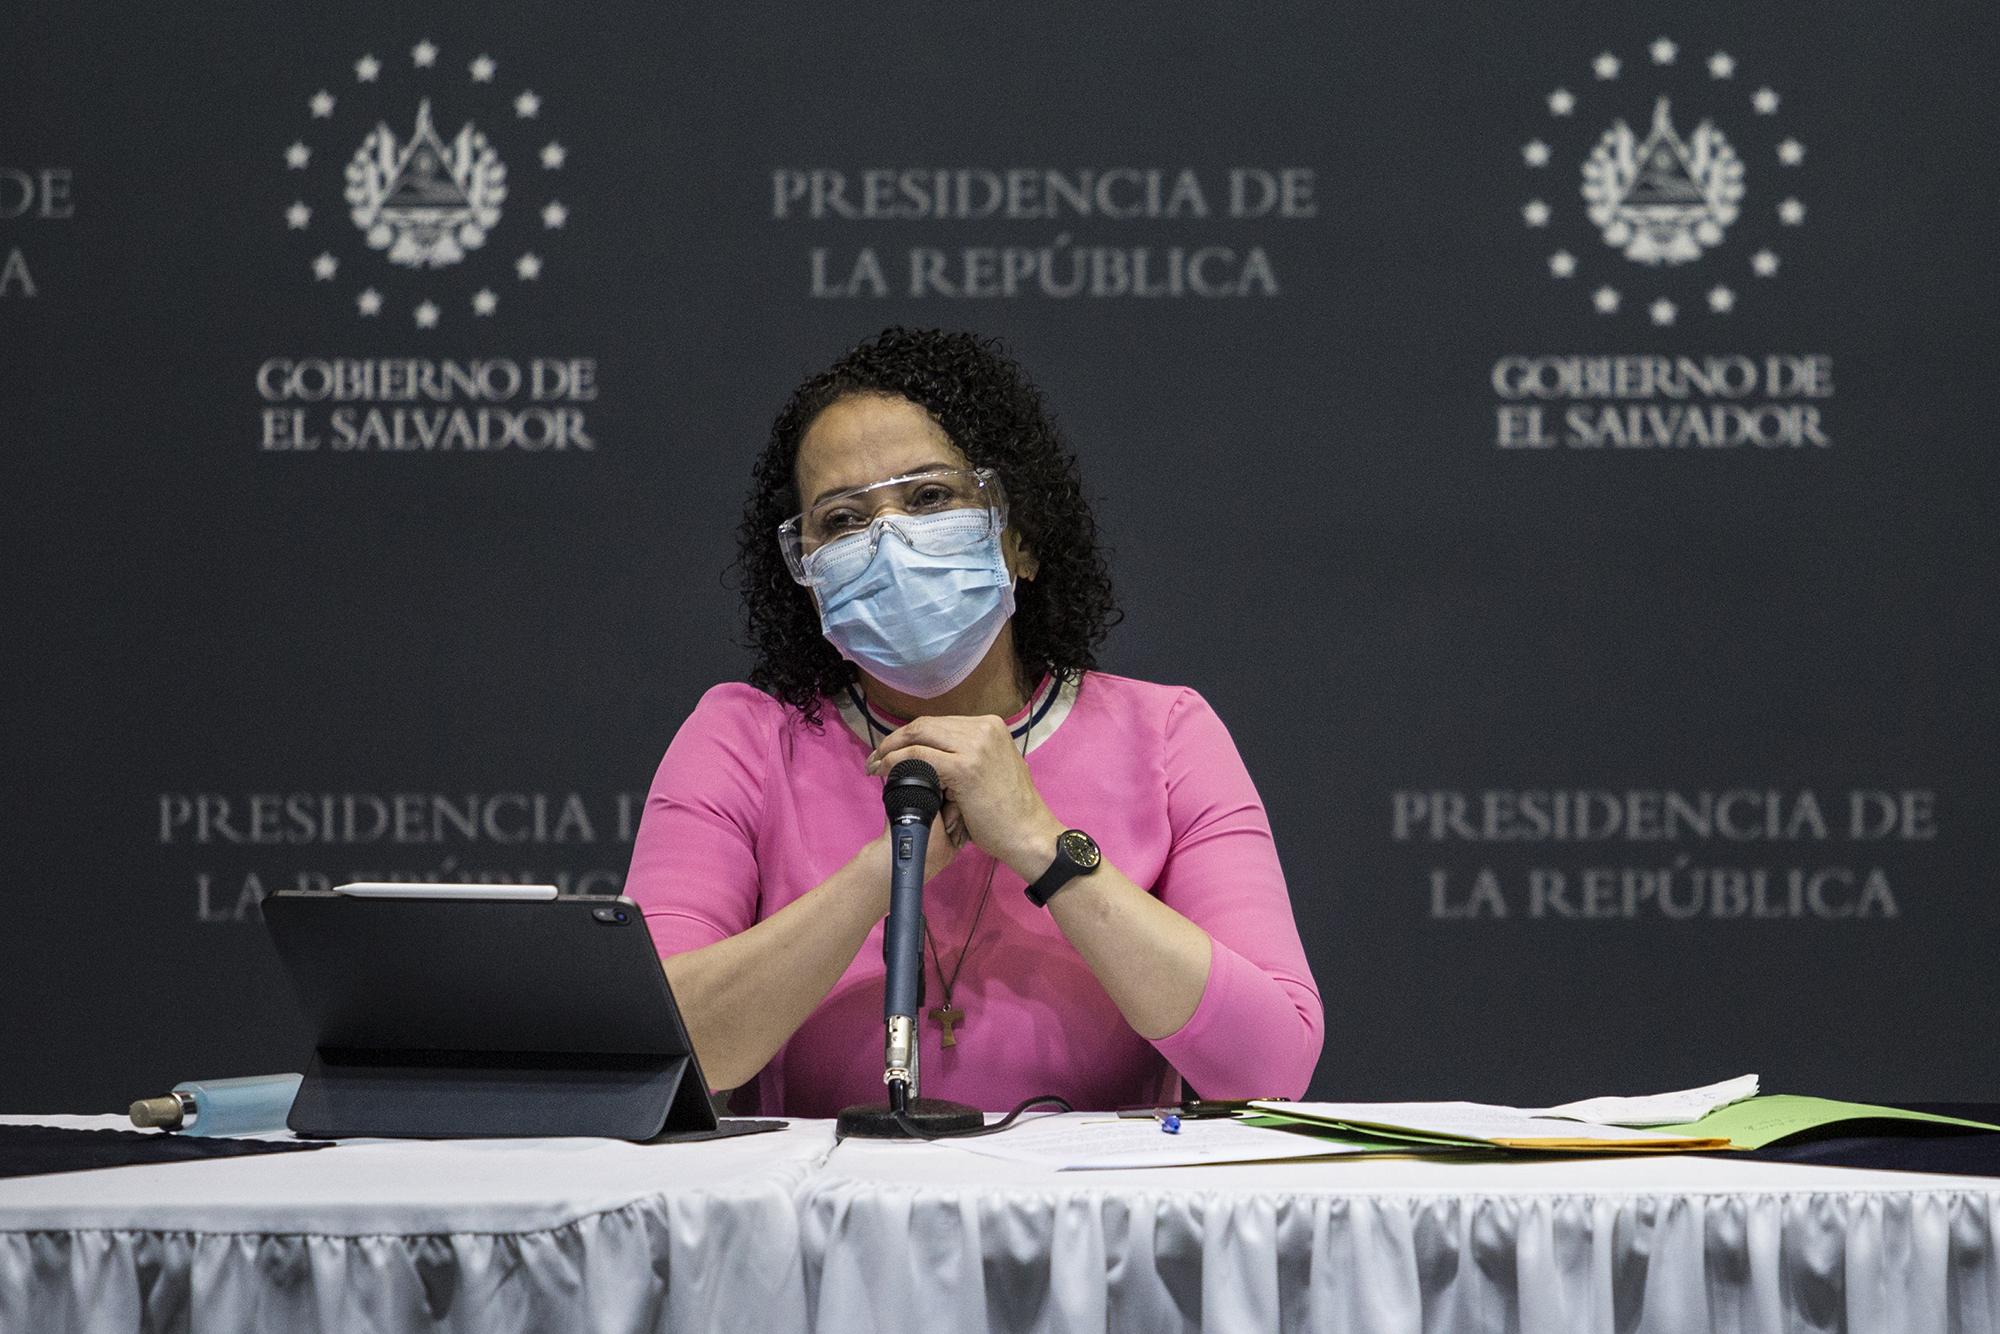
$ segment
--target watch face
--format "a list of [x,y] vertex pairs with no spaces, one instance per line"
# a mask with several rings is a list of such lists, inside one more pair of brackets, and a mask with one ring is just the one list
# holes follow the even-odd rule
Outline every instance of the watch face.
[[1083,871],[1095,870],[1101,860],[1101,852],[1091,837],[1080,830],[1068,830],[1061,834],[1058,841],[1064,854]]

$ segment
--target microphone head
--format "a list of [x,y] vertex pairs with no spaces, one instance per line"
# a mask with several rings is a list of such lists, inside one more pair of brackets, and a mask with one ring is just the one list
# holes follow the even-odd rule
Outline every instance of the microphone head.
[[909,759],[898,763],[889,773],[884,793],[884,802],[888,817],[893,823],[899,816],[920,815],[927,824],[941,809],[943,802],[940,780],[933,766],[919,759]]

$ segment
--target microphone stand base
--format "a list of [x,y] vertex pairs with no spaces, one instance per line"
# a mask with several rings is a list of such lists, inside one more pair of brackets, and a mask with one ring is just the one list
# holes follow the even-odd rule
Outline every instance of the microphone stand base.
[[[904,1115],[907,1120],[931,1133],[950,1134],[979,1129],[985,1125],[984,1115],[974,1108],[944,1099],[918,1098],[910,1102]],[[839,1115],[836,1128],[836,1139],[851,1137],[874,1138],[916,1138],[903,1128],[886,1103],[878,1105],[857,1105],[846,1108]]]

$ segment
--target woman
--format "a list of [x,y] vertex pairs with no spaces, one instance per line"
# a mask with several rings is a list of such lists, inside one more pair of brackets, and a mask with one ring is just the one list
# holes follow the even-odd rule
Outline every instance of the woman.
[[1207,1097],[1302,1095],[1321,1047],[1322,1016],[1263,809],[1226,729],[1197,693],[1096,672],[1094,651],[1117,614],[1076,466],[1035,389],[993,343],[964,334],[889,329],[800,386],[776,419],[738,535],[755,664],[750,682],[711,688],[672,741],[649,793],[625,892],[642,906],[704,1071],[716,1089],[754,1083],[756,1112],[816,1117],[882,1099],[882,932],[891,877],[881,778],[904,758],[931,762],[946,791],[926,865],[925,1020],[920,1026],[922,1093],[997,1111],[1033,1095],[1057,1092],[1081,1109],[1176,1099],[1181,1077]]

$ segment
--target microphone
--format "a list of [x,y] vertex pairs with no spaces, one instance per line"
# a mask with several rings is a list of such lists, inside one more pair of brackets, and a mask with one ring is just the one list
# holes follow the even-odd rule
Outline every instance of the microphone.
[[934,768],[920,759],[902,760],[890,771],[884,791],[884,803],[889,823],[892,862],[890,907],[884,933],[885,991],[885,1075],[892,1111],[902,1112],[918,1092],[917,1022],[922,983],[923,883],[931,825],[944,803],[940,780]]
[[886,1039],[884,1053],[887,1105],[861,1104],[842,1109],[836,1124],[836,1137],[929,1138],[982,1131],[985,1121],[980,1110],[947,1100],[918,1098],[918,1018],[923,980],[923,881],[931,826],[944,801],[936,769],[924,761],[904,760],[890,769],[883,799],[890,827],[891,861],[891,900],[884,933]]

